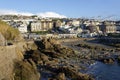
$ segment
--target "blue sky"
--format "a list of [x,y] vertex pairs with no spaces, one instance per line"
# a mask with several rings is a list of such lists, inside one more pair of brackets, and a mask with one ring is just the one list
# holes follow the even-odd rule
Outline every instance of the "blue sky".
[[54,12],[64,15],[68,17],[85,17],[102,16],[107,16],[114,15],[119,16],[120,11],[119,7],[120,9],[120,0],[1,0],[0,3],[0,10],[13,10],[23,12],[28,12],[36,14],[36,13],[47,12]]

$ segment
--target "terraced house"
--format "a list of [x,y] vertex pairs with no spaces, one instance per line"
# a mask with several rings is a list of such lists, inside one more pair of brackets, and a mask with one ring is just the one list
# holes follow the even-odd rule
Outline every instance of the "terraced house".
[[39,21],[32,22],[30,26],[31,28],[31,32],[44,31],[46,31],[53,28],[53,23],[51,19],[47,20],[43,19]]

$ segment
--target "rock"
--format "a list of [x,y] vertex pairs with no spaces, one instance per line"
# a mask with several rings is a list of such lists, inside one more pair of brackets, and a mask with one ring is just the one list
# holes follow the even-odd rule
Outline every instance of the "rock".
[[40,54],[41,53],[37,50],[33,52],[30,57],[27,58],[32,58],[32,59],[37,65],[38,61],[41,61]]
[[[53,49],[53,45],[55,42],[53,44],[52,40],[48,39],[44,38],[46,39],[44,39],[40,42],[43,44],[41,44],[44,50],[45,49]],[[50,41],[51,41],[51,42],[50,43]]]
[[41,63],[41,65],[44,61],[45,62],[49,61],[49,57],[46,55],[42,53],[38,50],[35,50],[31,55],[31,57],[35,63],[38,63],[36,64]]
[[56,78],[58,79],[56,80],[66,80],[65,74],[63,73],[59,73]]
[[38,49],[37,45],[33,42],[27,42],[26,44],[28,49],[31,50],[37,50]]
[[58,58],[62,56],[62,55],[57,52],[53,50],[44,50],[44,52],[42,52],[52,58]]
[[18,50],[20,49],[15,49],[16,51],[17,56],[18,56],[17,60],[21,60],[20,61],[24,59],[24,57],[22,51]]
[[94,78],[91,78],[93,77],[87,74],[84,74],[79,72],[78,75],[79,76],[73,79],[78,80],[94,80]]
[[112,64],[116,61],[112,58],[103,58],[103,59],[99,61],[102,61],[104,63],[108,64]]
[[47,65],[58,65],[58,60],[51,60],[53,61],[48,61],[44,63]]
[[47,62],[45,61],[49,61],[49,57],[48,56],[44,54],[40,54],[40,56],[41,60]]
[[69,78],[77,80],[93,80],[93,79],[90,75],[86,74],[83,74],[79,72],[77,72],[73,69],[66,66],[59,68],[58,72],[59,71],[60,73],[60,71],[64,73],[65,73],[65,75]]
[[[79,73],[79,70],[82,68],[76,65],[72,64],[71,63],[69,60],[73,60],[74,57],[74,59],[79,58],[76,60],[80,59],[73,49],[68,48],[61,45],[54,39],[44,39],[36,43],[38,45],[38,49],[40,50],[35,50],[30,54],[28,59],[31,58],[32,58],[32,60],[40,66],[41,70],[41,72],[45,73],[47,70],[51,76],[50,76],[46,79],[53,80],[66,80],[67,78],[77,80],[92,80],[92,77],[90,75],[86,74]],[[91,55],[87,55],[87,53],[85,58],[85,54],[84,56],[84,60],[86,58],[86,61],[87,60],[91,58],[88,56],[92,56]],[[85,63],[90,63],[88,62],[87,62]]]
[[74,53],[75,52],[71,49],[66,47],[62,48],[60,48],[59,51],[62,55],[63,54],[69,55]]
[[49,38],[48,41],[49,42],[52,44],[59,44],[61,43],[56,40],[51,38]]
[[1,46],[0,49],[0,60],[1,64],[0,65],[0,80],[4,79],[11,80],[11,79],[13,76],[14,62],[17,61],[21,61],[23,58],[23,54],[20,52],[22,52],[18,47],[17,49],[16,45],[12,45],[10,46]]
[[118,56],[117,59],[120,64],[120,56]]
[[38,45],[41,51],[48,56],[53,57],[51,58],[56,58],[65,57],[65,56],[69,57],[73,55],[74,55],[75,52],[71,49],[66,47],[64,47],[61,45],[60,44],[57,40],[53,39],[45,39],[47,38],[44,39],[39,42],[37,42]]
[[26,61],[28,60],[24,60],[24,61],[17,62],[15,65],[14,72],[15,76],[14,74],[14,80],[39,80],[40,79],[40,75],[37,70],[36,66],[32,60]]

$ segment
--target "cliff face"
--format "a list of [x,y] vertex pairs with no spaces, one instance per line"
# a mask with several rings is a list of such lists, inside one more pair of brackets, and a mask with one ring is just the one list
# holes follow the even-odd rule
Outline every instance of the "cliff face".
[[[22,77],[17,75],[19,74],[20,76],[19,72],[21,71],[21,68],[18,67],[22,66],[23,67],[22,70],[26,72],[24,73],[30,73],[29,76],[31,75],[32,76],[33,74],[33,78],[28,80],[33,80],[36,79],[34,80],[39,80],[39,76],[40,78],[38,71],[37,73],[37,68],[35,66],[37,65],[33,65],[34,63],[30,60],[31,61],[24,61],[24,56],[23,56],[25,51],[27,51],[25,50],[29,48],[28,47],[26,43],[24,42],[20,42],[13,45],[7,46],[0,46],[0,80],[4,79],[5,80],[14,80],[12,79],[17,80],[22,80],[18,78]],[[35,74],[31,72],[34,71],[35,73]],[[24,79],[25,80],[27,80],[27,79],[28,78]],[[28,76],[27,74],[26,78]],[[30,63],[32,62],[32,64]],[[34,78],[35,77],[37,78]]]
[[16,50],[16,46],[14,45],[10,46],[0,46],[0,80],[5,79],[10,80],[13,76],[13,75],[14,61],[18,60],[22,60],[23,56],[22,58],[22,53],[21,52]]
[[15,40],[16,38],[16,41],[18,36],[19,38],[20,33],[19,35],[19,31],[11,27],[7,24],[4,22],[0,20],[0,80],[4,79],[6,80],[10,80],[12,79],[14,74],[13,71],[14,67],[14,63],[15,61],[19,61],[23,59],[23,54],[20,52],[22,52],[19,48],[19,47],[15,45],[5,46],[6,44],[6,40]]
[[[40,79],[40,75],[37,69],[37,67],[33,60],[31,59],[26,59],[26,57],[23,57],[25,58],[21,61],[19,61],[15,62],[14,69],[13,73],[14,71],[14,80],[39,80]],[[18,53],[19,52],[21,51],[23,54],[23,55],[26,54],[26,51],[30,51],[35,49],[36,51],[37,47],[34,43],[33,41],[31,42],[20,42],[16,44],[16,47],[17,51],[18,51],[17,53],[20,58],[22,56]]]
[[[31,50],[31,48],[35,47],[36,50],[36,47],[35,46],[31,44],[30,46],[29,43],[24,42],[20,42],[20,41],[24,41],[19,31],[10,26],[6,23],[0,20],[0,80],[39,80],[39,76],[40,77],[38,72],[36,66],[32,60],[25,60],[24,58],[24,54],[26,50]],[[8,47],[7,43],[7,41],[9,45],[10,44]],[[24,74],[22,73],[21,75],[21,72],[24,72]],[[22,65],[22,70],[21,68]],[[28,75],[26,74],[29,73]],[[14,45],[11,45],[12,44]],[[33,77],[30,77],[31,76]]]

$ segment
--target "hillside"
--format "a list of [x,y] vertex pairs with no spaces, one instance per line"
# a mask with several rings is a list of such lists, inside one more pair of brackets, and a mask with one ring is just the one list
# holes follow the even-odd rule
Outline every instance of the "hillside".
[[6,23],[0,20],[0,31],[7,41],[8,40],[19,40],[20,38],[19,34],[20,36],[20,34],[18,30],[13,28]]

